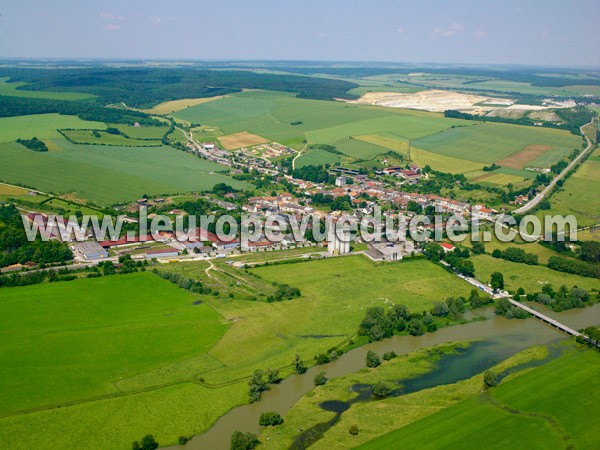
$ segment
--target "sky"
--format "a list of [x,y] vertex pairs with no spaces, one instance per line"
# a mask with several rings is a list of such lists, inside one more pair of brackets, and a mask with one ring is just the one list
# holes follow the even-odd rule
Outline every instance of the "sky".
[[371,61],[489,64],[513,64],[559,66],[600,66],[600,0],[446,0],[319,0],[210,0],[127,0],[52,0],[0,0],[0,58],[84,58],[288,60]]

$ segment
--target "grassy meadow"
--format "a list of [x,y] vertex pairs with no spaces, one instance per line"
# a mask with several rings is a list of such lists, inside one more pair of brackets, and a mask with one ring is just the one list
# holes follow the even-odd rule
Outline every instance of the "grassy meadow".
[[566,131],[495,123],[479,123],[469,126],[454,128],[414,140],[412,146],[446,156],[483,163],[496,162],[518,152],[528,145],[535,145],[551,147],[544,154],[531,161],[526,165],[547,167],[570,153],[579,146],[579,138]]
[[[289,366],[296,351],[311,365],[315,355],[345,342],[354,335],[367,307],[373,305],[386,305],[385,298],[406,304],[415,310],[425,309],[448,295],[468,294],[470,286],[424,259],[381,265],[374,264],[361,255],[250,269],[250,273],[223,264],[207,273],[209,263],[202,261],[159,266],[160,270],[173,270],[217,288],[219,284],[231,286],[219,295],[192,295],[150,273],[123,275],[2,290],[3,301],[0,307],[4,344],[2,403],[4,415],[0,413],[0,446],[14,448],[127,448],[131,441],[151,431],[162,444],[175,443],[178,436],[201,433],[229,409],[247,401],[246,378],[256,369]],[[235,285],[248,282],[250,292],[270,286],[273,281],[288,283],[301,289],[302,298],[275,303],[245,300]],[[73,405],[55,409],[45,409],[22,415],[11,415],[12,411],[68,401]],[[267,255],[262,253],[248,256],[260,258]],[[70,424],[68,433],[63,432],[66,423]],[[203,303],[192,305],[197,298]]]
[[57,100],[71,100],[75,101],[80,100],[86,100],[95,98],[95,96],[91,94],[72,92],[61,92],[39,91],[34,91],[19,89],[18,88],[26,85],[26,83],[16,82],[9,83],[7,78],[0,78],[0,95],[5,96],[32,98],[39,98]]
[[0,180],[10,183],[20,183],[31,186],[42,191],[57,194],[68,194],[72,197],[84,200],[89,200],[101,205],[129,202],[143,195],[160,195],[207,190],[217,183],[224,182],[234,187],[241,187],[245,185],[224,174],[214,173],[225,168],[222,166],[167,147],[131,147],[84,145],[73,144],[63,139],[49,141],[49,152],[41,153],[31,151],[15,143],[0,144],[0,153],[3,163],[0,167]]
[[[426,309],[449,295],[468,295],[471,286],[424,259],[381,265],[374,264],[362,255],[331,258],[281,265],[262,266],[249,269],[249,275],[224,263],[214,263],[218,270],[208,270],[206,262],[189,262],[165,266],[160,270],[172,270],[203,282],[222,293],[232,292],[234,297],[230,299],[208,297],[205,301],[233,324],[230,330],[209,352],[227,367],[205,374],[207,382],[230,380],[246,376],[255,368],[280,367],[288,365],[296,351],[311,362],[314,355],[341,344],[355,334],[367,308],[371,306],[386,306],[390,302],[403,303],[416,312]],[[250,294],[269,289],[272,282],[285,283],[300,289],[302,297],[296,300],[267,304],[263,301],[246,301],[247,295],[240,295],[238,283],[248,284]],[[257,258],[277,258],[270,252],[250,255]],[[249,257],[239,261],[254,262],[261,261]],[[297,249],[299,253],[311,253],[311,249]],[[330,317],[337,317],[334,323]]]
[[555,215],[558,214],[565,215],[570,214],[574,215],[577,219],[578,226],[586,226],[600,223],[600,199],[598,193],[600,190],[600,150],[596,150],[565,182],[562,188],[560,189],[550,197],[551,209],[539,211],[538,216],[549,214]]
[[40,140],[48,139],[63,138],[56,129],[69,128],[86,128],[105,129],[106,127],[102,122],[84,121],[75,116],[55,114],[40,114],[36,115],[9,117],[4,117],[0,118],[0,143],[12,142],[18,139],[29,139],[35,136]]
[[228,327],[217,313],[205,304],[194,305],[195,296],[150,273],[133,274],[3,289],[0,319],[3,332],[1,336],[3,351],[1,357],[2,388],[0,413],[58,404],[102,395],[120,393],[113,383],[204,353],[224,334]]
[[591,229],[580,231],[578,233],[578,240],[583,241],[600,241],[600,228],[591,228]]
[[341,160],[341,155],[336,154],[322,150],[318,149],[311,149],[303,152],[298,158],[295,163],[295,167],[301,167],[309,165],[324,165],[328,164],[333,165]]
[[[353,105],[337,102],[297,99],[293,94],[268,91],[246,91],[241,93],[230,95],[218,100],[194,106],[175,112],[172,116],[186,121],[212,125],[219,128],[224,134],[232,134],[246,131],[274,141],[283,142],[307,138],[309,143],[333,143],[352,135],[372,134],[392,130],[399,135],[413,138],[438,131],[463,121],[444,119],[441,115],[414,111],[404,111],[375,107]],[[303,122],[292,126],[291,122]]]
[[[546,264],[551,256],[560,256],[558,253],[542,245],[538,242],[525,242],[518,236],[512,242],[503,242],[498,239],[493,232],[493,228],[486,231],[492,234],[491,235],[492,240],[489,242],[484,242],[486,253],[491,254],[494,250],[498,249],[502,251],[512,247],[521,249],[528,253],[537,254],[539,263]],[[470,234],[466,234],[464,240],[458,244],[472,249],[472,243]],[[481,242],[483,241],[482,232],[480,232]]]
[[523,448],[595,448],[598,438],[595,422],[600,409],[600,380],[596,375],[600,369],[600,358],[596,352],[585,350],[575,350],[513,379],[501,383],[495,388],[431,415],[358,447],[362,450],[376,450],[392,448],[399,442],[407,448],[433,449],[442,448],[464,449],[479,448],[485,441],[485,448],[496,449],[515,448],[515,430],[518,430],[519,446]]
[[[339,421],[324,433],[323,437],[312,445],[310,449],[321,450],[353,448],[391,431],[418,421],[475,396],[482,392],[482,374],[476,374],[463,380],[450,384],[445,384],[395,397],[356,403],[343,413]],[[456,355],[456,349],[469,347],[473,342],[460,342],[435,346],[404,355],[387,362],[383,361],[381,366],[375,369],[364,368],[360,371],[329,380],[324,386],[316,387],[299,400],[286,415],[283,425],[276,427],[266,427],[260,437],[264,444],[259,448],[270,449],[289,448],[300,429],[306,430],[317,424],[332,420],[334,413],[323,409],[319,406],[322,402],[334,400],[349,401],[358,395],[351,389],[353,385],[373,385],[381,381],[392,387],[401,386],[405,380],[426,375],[434,370],[441,356]],[[544,346],[524,350],[497,364],[493,369],[499,372],[533,360],[543,359],[548,353]],[[349,434],[348,429],[355,424],[360,432],[354,436]],[[393,444],[385,448],[396,448]],[[421,448],[417,445],[409,448]]]
[[515,291],[520,287],[524,288],[527,293],[540,292],[542,288],[545,284],[551,284],[556,290],[563,284],[569,288],[576,286],[583,288],[589,291],[593,289],[600,289],[600,284],[597,279],[555,271],[543,266],[535,266],[511,262],[502,259],[494,258],[488,255],[473,255],[471,259],[475,268],[475,274],[476,278],[483,282],[489,282],[492,273],[496,271],[501,272],[504,277],[505,288],[510,291]]
[[161,103],[157,105],[150,109],[141,110],[147,114],[156,115],[168,115],[180,110],[201,104],[209,102],[223,98],[223,96],[215,96],[217,97],[197,98],[191,98],[174,100]]
[[141,147],[162,146],[160,139],[154,139],[154,140],[130,138],[119,134],[111,134],[104,131],[96,130],[98,137],[94,135],[94,131],[90,130],[76,129],[78,130],[63,130],[62,133],[72,142],[77,144],[108,145],[134,147]]
[[168,130],[169,128],[165,126],[143,126],[137,127],[129,125],[119,124],[112,125],[112,124],[108,126],[114,127],[118,129],[127,136],[132,139],[152,139],[161,140],[164,135]]

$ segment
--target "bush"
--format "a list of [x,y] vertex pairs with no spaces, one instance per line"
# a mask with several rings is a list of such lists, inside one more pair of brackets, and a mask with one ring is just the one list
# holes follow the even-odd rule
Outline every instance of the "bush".
[[349,429],[349,433],[354,436],[357,435],[358,435],[359,431],[358,426],[356,425],[351,425]]
[[273,411],[271,412],[266,412],[261,414],[259,420],[259,425],[264,426],[276,426],[282,424],[284,420],[279,413]]
[[384,353],[383,358],[384,360],[388,361],[397,357],[397,354],[393,351],[389,352]]
[[141,443],[135,440],[132,444],[132,450],[154,450],[158,448],[159,446],[158,442],[154,439],[153,435],[147,435],[142,438]]
[[230,447],[231,450],[251,450],[255,448],[260,442],[256,434],[252,433],[244,433],[239,431],[235,431],[231,436]]
[[263,392],[269,389],[267,382],[265,382],[263,378],[264,374],[262,370],[255,370],[254,374],[248,382],[249,387],[248,391],[249,395],[249,401],[252,403],[260,400]]
[[407,331],[408,331],[410,335],[417,336],[423,335],[424,333],[424,326],[420,320],[415,318],[410,321],[407,327]]
[[316,364],[320,365],[325,364],[330,362],[330,360],[329,356],[323,353],[321,353],[315,357],[316,363]]
[[307,371],[304,361],[300,358],[299,354],[296,353],[294,359],[293,366],[294,364],[294,371],[298,374],[303,374]]
[[276,384],[280,382],[281,381],[281,377],[279,375],[279,370],[270,368],[267,371],[267,382],[270,384]]
[[327,381],[327,379],[325,375],[325,372],[321,371],[314,377],[314,382],[315,386],[319,386],[324,385]]
[[380,382],[373,386],[372,391],[373,395],[378,398],[383,398],[388,397],[391,393],[392,392],[391,388],[384,383]]
[[178,439],[178,444],[181,445],[185,445],[189,440],[190,439],[186,436],[180,436]]
[[484,374],[483,380],[485,385],[488,387],[493,387],[497,386],[498,382],[496,374],[492,371],[488,370]]
[[379,366],[381,363],[379,356],[374,352],[370,350],[367,352],[366,359],[366,363],[367,367],[371,368],[375,368]]

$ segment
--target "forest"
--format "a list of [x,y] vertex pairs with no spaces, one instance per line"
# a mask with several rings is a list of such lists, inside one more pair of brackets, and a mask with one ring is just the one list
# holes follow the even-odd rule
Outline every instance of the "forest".
[[46,264],[54,262],[64,262],[74,258],[67,244],[55,240],[46,242],[39,240],[32,242],[28,241],[26,236],[21,217],[17,208],[13,204],[0,207],[0,267],[4,267],[12,264],[30,262],[41,264]]
[[346,81],[288,75],[259,74],[246,71],[220,71],[189,69],[149,69],[145,68],[125,69],[100,68],[82,69],[19,69],[0,69],[0,77],[10,77],[11,82],[24,82],[29,84],[18,89],[38,91],[65,91],[86,93],[96,95],[98,104],[105,105],[123,102],[131,107],[144,108],[151,107],[161,102],[185,98],[194,98],[209,97],[239,92],[244,88],[251,89],[263,89],[296,93],[299,98],[330,100],[337,98],[355,98],[346,92],[358,85]]

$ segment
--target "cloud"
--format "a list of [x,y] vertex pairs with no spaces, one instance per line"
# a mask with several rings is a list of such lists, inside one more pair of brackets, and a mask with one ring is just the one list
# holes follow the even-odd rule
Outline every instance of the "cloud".
[[474,33],[474,37],[477,39],[484,40],[482,39],[487,39],[488,36],[486,32],[482,30],[478,30]]
[[397,29],[397,33],[400,34],[401,34],[405,33],[405,29],[402,27],[398,27]]
[[111,31],[117,31],[121,29],[121,26],[117,24],[114,24],[110,23],[105,25],[105,29]]
[[441,38],[451,37],[461,32],[465,27],[461,24],[456,22],[452,22],[449,27],[445,29],[440,27],[435,28],[432,32],[432,37],[434,38],[443,37]]
[[112,20],[123,21],[126,19],[122,16],[113,14],[108,12],[102,11],[99,13],[99,17],[104,20]]
[[171,16],[161,17],[155,16],[151,16],[148,18],[150,22],[157,25],[161,25],[166,23],[168,22],[172,22],[176,21],[176,18]]
[[549,32],[545,30],[540,33],[540,37],[545,38],[547,38],[549,36]]

